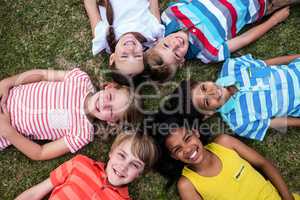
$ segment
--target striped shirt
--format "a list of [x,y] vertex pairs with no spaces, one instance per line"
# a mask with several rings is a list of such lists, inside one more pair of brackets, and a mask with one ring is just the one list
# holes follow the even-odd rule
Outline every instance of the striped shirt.
[[[95,90],[88,75],[77,68],[65,74],[65,81],[44,81],[28,84],[18,86],[11,89],[8,97],[7,104],[11,119],[11,124],[18,132],[31,139],[42,140],[55,140],[63,138],[72,153],[78,150],[88,143],[93,140],[93,126],[89,121],[83,109],[85,97]],[[0,149],[3,149],[11,143],[2,137],[0,137]]]
[[50,200],[85,200],[89,199],[98,200],[130,200],[128,191],[128,187],[114,187],[108,183],[105,171],[104,164],[93,160],[83,155],[79,155],[64,163],[55,170],[51,172],[50,177],[51,183],[53,184],[54,188],[49,199]]
[[179,0],[175,3],[172,3],[162,14],[162,20],[166,27],[165,36],[180,30],[187,30],[189,34],[189,48],[186,57],[188,59],[196,58],[201,59],[201,61],[205,63],[222,61],[230,57],[230,52],[226,41],[235,37],[240,30],[247,24],[253,23],[261,18],[265,15],[267,6],[267,0]]
[[233,59],[229,59],[224,63],[218,79],[216,83],[224,87],[230,86],[234,86],[239,90],[217,111],[219,111],[223,119],[235,133],[241,136],[262,141],[270,124],[271,119],[277,117],[284,117],[288,116],[295,117],[300,117],[300,58],[296,59],[287,65],[267,66],[263,61],[253,59],[251,55],[248,55]]

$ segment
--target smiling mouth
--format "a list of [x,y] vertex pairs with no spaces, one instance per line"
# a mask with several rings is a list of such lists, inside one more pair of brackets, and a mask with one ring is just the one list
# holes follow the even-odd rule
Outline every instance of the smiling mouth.
[[114,169],[113,168],[114,173],[120,178],[124,178],[124,176],[116,170]]
[[199,150],[199,148],[195,149],[189,156],[188,159],[192,161],[196,161],[198,157],[197,155]]
[[136,42],[133,40],[129,40],[125,42],[124,41],[124,46],[131,45],[136,45]]

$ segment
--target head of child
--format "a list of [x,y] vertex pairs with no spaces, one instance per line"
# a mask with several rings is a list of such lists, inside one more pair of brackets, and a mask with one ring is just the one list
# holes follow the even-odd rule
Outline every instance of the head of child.
[[[189,80],[185,80],[180,83],[179,87],[175,90],[177,95],[184,100],[185,104],[189,104],[192,109],[193,113],[197,113],[203,117],[203,119],[207,118],[211,116],[216,113],[218,109],[224,105],[229,98],[230,98],[231,94],[228,89],[219,85],[214,82],[210,81],[205,81],[205,82]],[[183,112],[188,116],[190,112],[189,113],[184,107]]]
[[146,41],[146,40],[141,34],[133,32],[129,32],[124,34],[120,37],[118,41],[116,41],[115,32],[113,25],[113,10],[111,4],[109,0],[105,1],[107,19],[110,26],[109,27],[107,35],[107,41],[109,46],[112,53],[110,56],[109,61],[110,68],[117,71],[121,74],[131,77],[139,74],[143,72],[144,70],[143,48],[142,43]]
[[204,149],[203,145],[207,144],[208,136],[200,133],[199,128],[194,124],[199,124],[199,119],[194,119],[194,121],[186,121],[184,118],[171,116],[171,117],[160,122],[157,134],[155,134],[155,138],[158,144],[161,154],[161,161],[157,167],[158,172],[160,173],[169,180],[169,185],[178,180],[181,175],[181,172],[185,164],[190,166],[197,165],[201,163],[205,154],[204,153],[205,149]]
[[142,103],[141,99],[138,94],[136,94],[133,90],[126,86],[122,86],[112,82],[111,83],[105,84],[102,89],[88,98],[86,102],[88,115],[92,117],[106,122],[111,125],[117,123],[121,121],[131,122],[133,123],[138,121],[141,115],[140,110],[142,107]]
[[189,46],[188,35],[185,31],[178,31],[167,36],[159,41],[155,46],[145,52],[145,59],[147,63],[150,67],[150,74],[152,79],[156,81],[162,81],[169,80],[183,64],[185,60],[185,56],[187,52]]
[[144,172],[149,170],[157,160],[158,154],[157,148],[152,138],[143,133],[136,133],[132,131],[127,131],[118,135],[112,145],[109,155],[109,160],[106,166],[106,172],[109,183],[114,186],[122,186],[126,185],[130,183],[138,177]]

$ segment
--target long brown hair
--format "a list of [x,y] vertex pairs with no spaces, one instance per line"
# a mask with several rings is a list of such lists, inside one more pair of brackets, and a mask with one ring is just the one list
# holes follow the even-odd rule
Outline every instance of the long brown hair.
[[108,32],[106,36],[107,42],[110,48],[111,52],[114,52],[115,50],[116,43],[115,32],[114,27],[113,29],[114,14],[112,6],[109,0],[104,0],[106,11],[106,17],[109,25]]

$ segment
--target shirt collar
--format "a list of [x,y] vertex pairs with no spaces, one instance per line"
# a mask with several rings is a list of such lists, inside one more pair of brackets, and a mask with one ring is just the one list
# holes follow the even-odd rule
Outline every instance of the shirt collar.
[[[235,106],[236,102],[236,94],[235,94],[228,99],[225,103],[223,103],[225,104],[218,109],[217,108],[217,112],[223,113],[227,113],[231,111]],[[219,78],[216,82],[216,84],[222,86],[222,87],[226,87],[234,85],[236,85],[236,81],[234,77],[230,76],[224,76],[226,77]]]
[[94,165],[100,169],[100,176],[102,180],[103,184],[104,185],[105,185],[111,189],[119,193],[122,198],[130,200],[129,191],[128,193],[128,188],[127,186],[123,186],[117,187],[112,185],[108,182],[107,177],[105,170],[105,164],[101,162],[95,162]]

